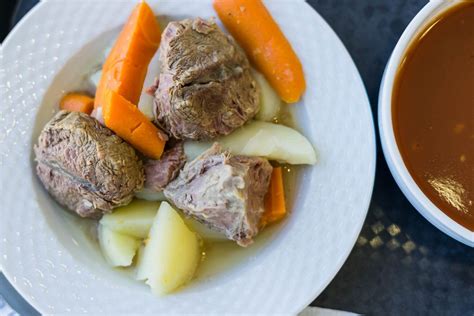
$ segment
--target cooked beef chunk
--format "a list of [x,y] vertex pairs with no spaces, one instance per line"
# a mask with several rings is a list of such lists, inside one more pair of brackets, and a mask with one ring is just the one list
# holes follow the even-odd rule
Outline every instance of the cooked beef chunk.
[[212,19],[208,21],[198,18],[169,23],[162,35],[160,50],[161,69],[157,87],[151,87],[150,91],[155,90],[155,122],[172,136],[179,139],[211,139],[221,135],[226,135],[242,125],[254,116],[259,111],[259,95],[256,83],[251,75],[249,63],[243,51],[230,36],[226,36],[218,27]]
[[264,208],[264,197],[268,189],[272,171],[272,167],[267,160],[259,157],[233,156],[224,151],[216,144],[193,161],[186,164],[180,175],[165,188],[164,195],[186,214],[205,224],[212,229],[224,233],[229,239],[234,240],[240,245],[245,247],[251,243],[259,230],[259,222]]
[[40,133],[38,144],[34,148],[37,164],[37,173],[44,186],[57,201],[82,217],[100,218],[103,213],[110,212],[113,208],[127,204],[132,200],[134,192],[143,186],[144,178],[143,166],[133,148],[93,118],[83,113],[75,112],[59,111]]
[[178,142],[171,147],[165,150],[162,156],[159,160],[153,160],[151,159],[145,162],[145,188],[155,191],[162,191],[166,186],[166,185],[177,177],[180,170],[186,162],[186,157],[184,151],[183,142]]

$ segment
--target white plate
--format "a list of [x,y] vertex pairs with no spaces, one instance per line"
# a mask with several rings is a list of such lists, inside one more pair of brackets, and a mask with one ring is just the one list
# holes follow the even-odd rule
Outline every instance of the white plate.
[[[1,71],[0,161],[2,202],[0,221],[0,264],[6,276],[13,285],[35,308],[44,313],[178,313],[187,312],[213,314],[232,313],[295,313],[301,310],[320,294],[341,267],[352,249],[364,221],[372,192],[375,168],[375,136],[369,104],[363,84],[355,66],[340,40],[322,18],[303,1],[266,1],[267,6],[286,34],[303,63],[307,82],[307,91],[299,105],[291,105],[302,130],[318,150],[319,162],[316,166],[304,168],[298,180],[291,216],[267,238],[262,238],[248,255],[224,271],[209,274],[175,294],[160,298],[154,297],[146,287],[107,267],[97,250],[77,226],[77,222],[50,199],[35,177],[32,147],[42,126],[50,117],[62,93],[77,86],[81,74],[93,63],[98,51],[125,20],[134,4],[130,1],[55,1],[42,1],[17,26],[4,43]],[[177,18],[188,16],[215,17],[210,1],[171,1],[149,1],[156,13]]]

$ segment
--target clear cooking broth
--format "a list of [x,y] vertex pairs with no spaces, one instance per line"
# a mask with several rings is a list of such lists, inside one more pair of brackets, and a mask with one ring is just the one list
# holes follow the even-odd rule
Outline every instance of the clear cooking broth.
[[417,184],[429,199],[440,209],[454,220],[468,229],[474,232],[474,54],[474,1],[465,1],[444,12],[430,23],[411,44],[397,73],[392,100],[393,127],[397,143],[406,166]]

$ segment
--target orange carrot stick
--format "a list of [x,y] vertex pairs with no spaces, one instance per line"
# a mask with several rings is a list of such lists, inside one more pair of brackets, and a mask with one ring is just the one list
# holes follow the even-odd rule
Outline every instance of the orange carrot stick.
[[241,45],[256,68],[263,73],[266,78],[284,101],[288,103],[293,103],[298,101],[304,92],[306,84],[301,63],[288,41],[270,14],[265,7],[261,0],[214,0],[213,5],[219,17],[228,30]]
[[101,79],[97,88],[95,99],[95,108],[99,106],[103,105],[105,96],[108,90],[112,90],[121,95],[134,104],[138,104],[139,98],[141,94],[149,62],[155,54],[160,42],[161,32],[153,12],[146,2],[140,2],[135,8],[123,28],[103,66]]
[[88,114],[92,112],[94,104],[94,99],[84,94],[76,93],[69,93],[62,98],[60,102],[60,109],[65,110],[76,112],[82,112]]
[[264,205],[265,209],[260,221],[260,226],[263,227],[267,225],[277,221],[283,218],[287,214],[286,208],[283,183],[282,168],[280,167],[275,167],[273,170],[269,187],[269,189],[265,197]]
[[166,139],[163,133],[151,122],[147,118],[136,106],[114,91],[108,90],[105,95],[104,102],[102,106],[102,113],[105,125],[143,154],[153,159],[159,159],[163,151]]

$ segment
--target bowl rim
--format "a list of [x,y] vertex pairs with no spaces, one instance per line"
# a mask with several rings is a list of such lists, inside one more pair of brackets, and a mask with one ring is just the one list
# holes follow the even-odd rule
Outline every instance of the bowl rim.
[[381,143],[384,155],[390,170],[399,187],[410,202],[418,211],[422,215],[431,223],[446,234],[455,239],[471,247],[474,247],[474,233],[452,219],[436,206],[422,191],[418,186],[410,174],[403,160],[397,145],[393,129],[392,116],[392,93],[394,81],[398,68],[405,56],[406,49],[415,37],[438,15],[461,1],[457,0],[451,0],[447,1],[439,0],[431,0],[425,5],[411,21],[402,34],[394,49],[386,66],[382,79],[379,93],[378,108],[378,121]]

